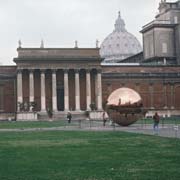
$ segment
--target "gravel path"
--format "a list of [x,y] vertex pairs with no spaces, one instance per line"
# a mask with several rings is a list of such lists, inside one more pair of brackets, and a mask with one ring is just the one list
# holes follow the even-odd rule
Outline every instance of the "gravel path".
[[73,126],[63,126],[59,127],[43,128],[26,128],[8,129],[0,129],[0,132],[22,132],[41,131],[120,131],[136,133],[152,135],[175,138],[180,138],[180,128],[179,126],[177,130],[176,127],[172,124],[170,124],[162,126],[159,127],[159,131],[158,132],[154,132],[152,125],[147,125],[135,124],[131,126],[127,127],[113,126],[108,125],[104,127],[103,128],[102,123],[97,123],[92,126],[91,126],[88,124],[84,124]]

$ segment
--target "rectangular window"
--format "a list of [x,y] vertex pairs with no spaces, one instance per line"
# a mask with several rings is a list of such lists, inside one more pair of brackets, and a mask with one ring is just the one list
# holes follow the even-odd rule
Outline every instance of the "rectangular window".
[[3,94],[3,88],[4,87],[0,86],[0,111],[4,110],[3,109],[3,99],[4,101]]
[[167,53],[167,43],[162,43],[162,53]]
[[178,17],[176,15],[174,18],[174,23],[177,24],[178,24]]

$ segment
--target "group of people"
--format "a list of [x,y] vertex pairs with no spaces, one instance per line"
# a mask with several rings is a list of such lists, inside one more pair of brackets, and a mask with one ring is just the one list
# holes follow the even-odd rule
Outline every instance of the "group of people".
[[[153,125],[154,133],[157,134],[159,133],[159,127],[160,117],[157,112],[156,112],[153,117],[153,121],[154,121]],[[108,117],[107,112],[103,111],[102,117],[103,121],[103,126],[105,126],[108,119]],[[68,123],[71,123],[72,117],[72,115],[70,111],[67,113],[67,117]]]

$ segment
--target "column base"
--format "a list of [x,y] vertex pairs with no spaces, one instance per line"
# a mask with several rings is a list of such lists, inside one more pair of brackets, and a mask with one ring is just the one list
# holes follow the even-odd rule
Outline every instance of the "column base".
[[76,110],[73,112],[82,112],[82,110]]
[[57,110],[53,110],[52,113],[54,115],[58,114],[60,112]]
[[45,110],[41,110],[39,113],[45,114],[46,113],[47,115],[47,111]]

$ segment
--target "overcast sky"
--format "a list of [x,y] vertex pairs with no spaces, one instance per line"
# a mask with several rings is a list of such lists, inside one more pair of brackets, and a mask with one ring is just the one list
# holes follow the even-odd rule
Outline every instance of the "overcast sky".
[[45,47],[74,47],[74,41],[78,40],[79,47],[95,47],[95,42],[97,38],[101,43],[105,37],[113,31],[115,21],[118,15],[118,11],[121,11],[121,15],[126,24],[126,29],[137,37],[142,44],[141,34],[138,32],[141,30],[142,26],[153,20],[158,10],[158,5],[161,0],[86,0],[0,0],[0,63],[4,65],[8,64],[12,64],[13,57],[17,57],[16,49],[18,46],[18,40],[21,39],[22,43],[22,47],[40,47],[40,42],[42,38],[44,41]]

